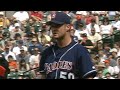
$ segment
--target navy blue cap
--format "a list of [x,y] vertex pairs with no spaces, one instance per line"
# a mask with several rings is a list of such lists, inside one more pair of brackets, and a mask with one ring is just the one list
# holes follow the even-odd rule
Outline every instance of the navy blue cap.
[[48,21],[47,24],[50,25],[53,23],[56,24],[70,24],[70,18],[66,13],[62,12],[56,12],[54,18],[51,19],[51,21]]

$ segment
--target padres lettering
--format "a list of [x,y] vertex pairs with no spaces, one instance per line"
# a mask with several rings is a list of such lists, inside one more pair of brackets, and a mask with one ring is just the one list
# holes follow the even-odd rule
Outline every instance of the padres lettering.
[[55,61],[52,63],[45,63],[45,70],[47,70],[47,75],[50,71],[51,72],[58,69],[62,69],[71,70],[72,68],[72,62],[66,61],[61,61],[57,62]]

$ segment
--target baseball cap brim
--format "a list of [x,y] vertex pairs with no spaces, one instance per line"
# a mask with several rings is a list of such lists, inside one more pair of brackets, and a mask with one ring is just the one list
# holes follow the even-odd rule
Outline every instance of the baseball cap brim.
[[57,24],[61,25],[65,23],[64,22],[60,22],[55,20],[50,20],[52,21],[48,21],[46,24],[48,25]]

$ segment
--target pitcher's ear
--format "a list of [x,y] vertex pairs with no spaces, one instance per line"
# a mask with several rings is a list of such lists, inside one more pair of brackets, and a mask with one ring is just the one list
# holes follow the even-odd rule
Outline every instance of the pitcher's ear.
[[71,30],[71,25],[69,24],[67,24],[66,27],[67,30]]

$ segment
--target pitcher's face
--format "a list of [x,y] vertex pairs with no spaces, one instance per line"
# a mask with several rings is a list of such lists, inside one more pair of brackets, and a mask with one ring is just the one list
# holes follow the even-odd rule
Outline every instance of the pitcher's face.
[[66,31],[66,25],[65,24],[61,25],[55,24],[57,25],[53,24],[55,25],[51,25],[52,34],[53,38],[57,39],[63,37],[65,35]]

